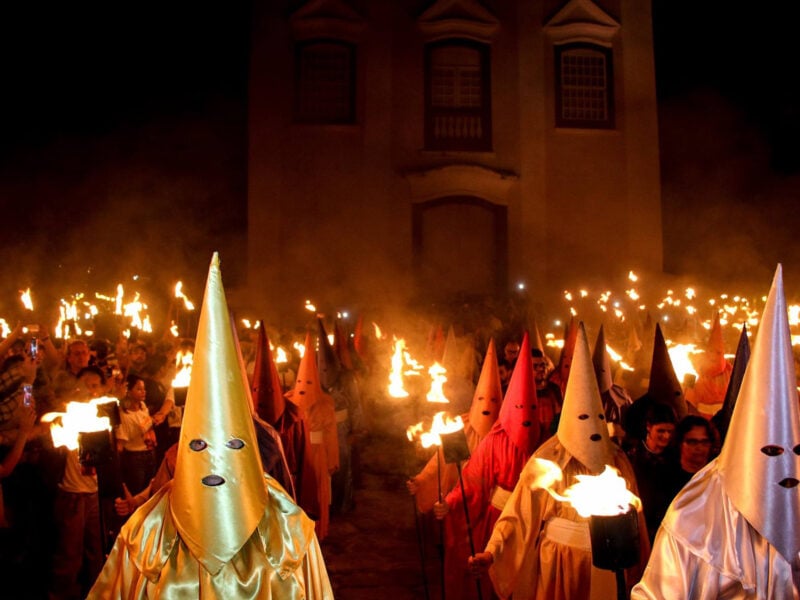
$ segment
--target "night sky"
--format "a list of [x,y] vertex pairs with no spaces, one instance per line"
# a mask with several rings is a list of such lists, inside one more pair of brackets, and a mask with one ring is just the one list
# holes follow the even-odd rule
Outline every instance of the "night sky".
[[[165,284],[159,277],[182,277],[200,288],[211,250],[222,250],[227,283],[243,283],[246,218],[246,103],[249,2],[220,3],[213,9],[203,4],[138,2],[33,4],[7,2],[0,11],[0,64],[4,82],[0,108],[0,189],[4,218],[0,227],[0,299],[26,285],[95,286],[136,273],[151,273],[153,286]],[[776,0],[754,4],[746,11],[738,3],[698,0],[653,0],[662,166],[666,270],[677,274],[690,273],[722,281],[746,272],[767,287],[775,262],[785,261],[788,290],[800,257],[793,240],[799,220],[794,207],[800,180],[800,96],[794,31],[800,11]],[[154,260],[170,272],[153,271]]]

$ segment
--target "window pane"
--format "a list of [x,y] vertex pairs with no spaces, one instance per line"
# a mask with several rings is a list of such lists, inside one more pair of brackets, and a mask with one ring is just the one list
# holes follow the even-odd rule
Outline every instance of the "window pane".
[[354,114],[353,56],[355,52],[351,46],[332,42],[317,42],[302,46],[299,51],[298,62],[297,101],[296,109],[298,120],[323,123],[352,122]]
[[610,112],[609,99],[610,83],[608,79],[608,67],[606,53],[588,48],[569,48],[562,51],[560,55],[560,120],[562,125],[569,125],[569,121],[596,122],[601,125],[610,121]]

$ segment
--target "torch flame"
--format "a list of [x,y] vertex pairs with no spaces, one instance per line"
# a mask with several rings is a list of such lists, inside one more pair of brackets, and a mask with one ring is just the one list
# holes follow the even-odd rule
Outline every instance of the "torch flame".
[[279,364],[283,364],[288,362],[288,356],[284,348],[280,346],[278,346],[275,351],[276,352],[275,357],[275,362]]
[[[110,402],[118,403],[118,399],[111,397],[103,397],[93,399],[87,402],[68,402],[64,413],[52,412],[44,414],[41,418],[41,422],[50,424],[51,435],[54,446],[65,446],[72,451],[78,449],[78,434],[111,429],[109,416],[97,417],[97,406]],[[60,418],[60,422],[55,421]]]
[[440,403],[449,403],[449,400],[444,396],[443,385],[447,382],[446,369],[436,362],[429,368],[428,372],[432,379],[430,389],[426,396],[427,402]]
[[388,392],[391,397],[398,398],[403,398],[409,396],[408,392],[404,389],[403,382],[403,371],[405,343],[404,339],[397,339],[396,336],[393,340],[393,352],[391,360],[391,370],[389,376],[389,383]]
[[28,288],[24,291],[20,291],[21,296],[20,297],[23,305],[27,310],[32,311],[34,310],[33,304],[31,296],[30,288]]
[[191,311],[195,309],[194,305],[182,291],[182,282],[178,281],[175,286],[174,294],[176,299],[182,299],[184,303],[186,310]]
[[628,489],[626,480],[620,476],[616,469],[608,465],[600,475],[595,476],[583,474],[574,476],[578,481],[569,487],[561,495],[553,489],[556,483],[562,481],[564,475],[558,465],[551,461],[536,458],[534,466],[534,480],[531,485],[531,489],[543,489],[557,500],[568,503],[583,517],[587,518],[593,515],[600,516],[611,516],[626,513],[631,505],[638,508],[641,500]]
[[671,341],[667,339],[668,352],[676,375],[679,381],[684,381],[686,373],[697,377],[697,373],[691,360],[691,355],[700,353],[695,344],[680,344],[670,345]]
[[306,300],[305,303],[304,308],[309,311],[312,312],[316,312],[316,308],[314,304],[312,304],[310,300]]
[[193,362],[193,353],[189,350],[180,350],[176,355],[176,373],[172,381],[172,387],[177,388],[183,388],[188,387],[190,381]]
[[430,430],[426,431],[422,422],[407,428],[407,436],[410,441],[414,441],[415,437],[419,439],[423,448],[428,448],[434,445],[441,446],[441,441],[440,434],[449,434],[464,428],[464,423],[460,416],[452,418],[443,411],[435,414],[432,421]]

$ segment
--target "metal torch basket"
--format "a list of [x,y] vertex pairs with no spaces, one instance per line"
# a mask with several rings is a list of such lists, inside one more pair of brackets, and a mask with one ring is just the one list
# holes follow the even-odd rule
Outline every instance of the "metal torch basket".
[[593,564],[596,568],[617,571],[637,565],[640,557],[638,513],[633,506],[629,506],[628,511],[619,515],[607,516],[592,515],[589,520]]

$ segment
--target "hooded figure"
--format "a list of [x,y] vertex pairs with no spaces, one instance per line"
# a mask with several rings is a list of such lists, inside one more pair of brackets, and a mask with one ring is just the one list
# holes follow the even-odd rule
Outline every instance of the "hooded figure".
[[316,485],[312,485],[313,473],[305,460],[308,453],[308,439],[300,409],[296,404],[284,398],[279,374],[270,347],[270,343],[263,322],[261,322],[258,331],[255,361],[251,385],[253,404],[256,414],[260,419],[274,427],[280,437],[288,469],[293,483],[291,487],[294,498],[308,511],[307,503],[300,501],[299,491],[304,487],[305,497],[316,497]]
[[238,360],[219,269],[217,254],[212,259],[198,328],[192,379],[188,392],[174,478],[133,514],[123,527],[89,598],[150,598],[157,597],[297,599],[304,598],[334,598],[314,530],[314,524],[273,480],[263,474],[244,380]]
[[696,408],[700,415],[708,419],[722,407],[732,372],[732,366],[725,358],[723,336],[719,316],[716,312],[708,341],[699,371],[699,375],[693,387],[686,391],[686,400]]
[[741,386],[743,378],[750,356],[750,347],[748,337],[746,324],[743,324],[732,369],[732,371],[722,408],[712,417],[711,421],[718,430],[720,438],[720,445],[724,442],[735,405]]
[[[484,546],[505,503],[515,486],[521,470],[538,445],[541,434],[537,410],[537,398],[532,368],[529,338],[526,332],[521,345],[519,357],[496,421],[484,439],[480,442],[463,469],[464,490],[473,532],[473,541],[476,549]],[[438,505],[434,510],[438,517],[445,513],[446,576],[446,597],[468,600],[478,596],[474,579],[468,572],[467,561],[470,551],[466,535],[464,504],[460,487],[456,487],[446,497],[443,511]],[[484,574],[480,582],[484,598],[490,598],[491,583]]]
[[565,392],[568,380],[576,342],[577,327],[573,316],[566,326],[564,336],[564,345],[561,351],[558,364],[551,375],[550,380],[558,385],[561,389],[562,397]]
[[336,513],[348,512],[354,507],[352,441],[355,435],[363,433],[365,428],[358,384],[353,372],[345,368],[334,348],[329,341],[322,319],[318,316],[319,346],[317,352],[318,370],[323,390],[333,398],[337,431],[337,440],[339,451],[339,469],[331,477],[332,497],[331,509]]
[[[558,465],[563,473],[563,480],[555,486],[555,492],[562,493],[565,488],[575,483],[575,476],[581,474],[598,475],[608,465],[614,467],[626,481],[629,489],[636,495],[636,484],[632,469],[623,452],[610,441],[607,426],[584,329],[582,323],[577,329],[575,350],[557,434],[543,443],[524,468],[517,484],[495,526],[485,550],[473,560],[474,568],[482,570],[488,567],[496,594],[503,599],[513,596],[514,600],[559,600],[615,597],[616,587],[612,571],[602,571],[593,567],[588,518],[582,517],[569,504],[556,500],[545,490],[532,484],[540,472],[536,459],[545,459]],[[636,581],[647,559],[649,547],[643,517],[639,510],[640,565],[626,572],[630,584]]]
[[[298,367],[297,377],[294,390],[290,394],[289,398],[299,406],[305,424],[308,443],[305,461],[313,473],[313,486],[301,481],[298,486],[298,497],[300,505],[317,521],[317,535],[321,541],[327,536],[331,498],[331,487],[330,476],[339,469],[339,452],[334,400],[330,395],[324,392],[321,386],[312,337],[309,331],[305,340],[305,352]],[[313,487],[317,495],[312,498],[309,493]]]
[[[490,340],[484,360],[480,376],[469,412],[461,415],[470,455],[489,432],[497,419],[503,400],[498,369],[497,357],[494,341]],[[408,482],[409,489],[415,498],[418,511],[424,513],[430,511],[438,500],[439,480],[441,476],[441,489],[445,495],[458,484],[458,475],[455,463],[446,463],[442,454],[437,458],[435,453],[422,470]],[[438,452],[443,453],[440,446]]]
[[655,540],[652,556],[641,582],[633,589],[632,598],[672,598],[695,599],[737,598],[758,599],[796,599],[800,597],[800,486],[800,416],[791,343],[781,269],[779,264],[768,296],[750,360],[748,364],[721,454],[695,475],[676,497],[665,517]]
[[632,403],[632,399],[625,389],[613,382],[613,375],[610,356],[606,347],[604,329],[601,324],[593,353],[592,359],[610,436],[621,440],[624,436],[624,431],[622,427],[623,417],[628,408]]

